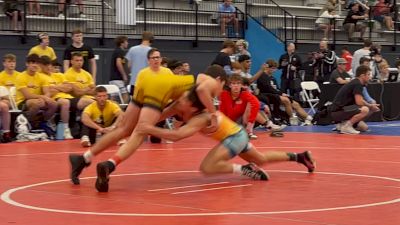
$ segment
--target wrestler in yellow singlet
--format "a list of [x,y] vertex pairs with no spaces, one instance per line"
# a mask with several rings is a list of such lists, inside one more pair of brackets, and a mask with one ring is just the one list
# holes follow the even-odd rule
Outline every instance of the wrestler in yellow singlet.
[[195,83],[195,79],[193,75],[174,75],[171,70],[161,67],[159,71],[155,72],[148,67],[140,71],[138,75],[133,96],[132,101],[141,108],[144,105],[158,109],[162,111],[165,107],[171,100],[175,100],[180,97],[183,93],[191,88]]

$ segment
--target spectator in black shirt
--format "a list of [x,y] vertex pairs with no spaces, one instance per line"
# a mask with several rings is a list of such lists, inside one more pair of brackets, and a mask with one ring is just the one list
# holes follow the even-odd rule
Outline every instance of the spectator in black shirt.
[[220,51],[212,62],[211,65],[217,64],[224,68],[225,72],[229,75],[232,75],[233,73],[232,69],[230,56],[234,54],[236,51],[236,43],[231,40],[225,40],[223,43],[223,49]]
[[112,84],[118,86],[122,95],[122,96],[124,103],[128,103],[129,97],[128,90],[127,92],[126,86],[129,82],[127,72],[127,61],[125,57],[126,52],[128,45],[128,38],[125,36],[118,36],[115,40],[116,48],[113,53],[111,61],[111,69],[110,73],[109,84]]
[[[274,110],[279,109],[280,104],[284,105],[286,113],[290,117],[294,116],[293,111],[294,109],[298,113],[300,118],[304,120],[304,125],[311,125],[312,117],[308,115],[300,105],[299,103],[294,100],[288,95],[277,88],[277,82],[273,76],[273,72],[276,71],[278,65],[276,61],[270,59],[266,63],[266,68],[264,72],[257,81],[257,85],[259,92],[266,95],[269,103],[274,105]],[[279,104],[275,105],[277,101]]]
[[[332,104],[329,108],[331,115],[332,119],[340,123],[336,125],[336,129],[342,133],[349,134],[358,134],[362,131],[368,130],[368,126],[363,120],[369,116],[373,112],[379,111],[379,105],[374,103],[371,104],[365,101],[363,97],[363,87],[367,85],[371,77],[371,70],[368,66],[360,65],[356,71],[356,78],[347,84],[346,84],[339,90],[334,99]],[[355,130],[353,126],[357,127]]]
[[300,70],[302,62],[300,56],[295,53],[295,44],[290,42],[287,46],[287,53],[282,55],[281,56],[279,60],[279,68],[277,68],[282,70],[281,81],[281,88],[280,88],[282,92],[287,93],[287,90],[289,90],[289,95],[293,97],[295,96],[296,92],[300,92],[296,89],[294,80],[299,77],[300,79],[298,71]]
[[360,7],[358,3],[351,4],[351,8],[343,23],[344,30],[348,32],[348,39],[349,41],[353,41],[352,37],[354,32],[360,32],[360,38],[362,41],[366,28],[366,24],[360,22],[368,18],[368,13],[364,13],[359,10]]
[[346,72],[347,60],[343,58],[339,58],[337,61],[337,67],[332,73],[330,79],[330,83],[335,84],[345,84],[350,82],[351,76]]
[[[73,53],[79,53],[83,56],[84,60],[84,64],[82,68],[91,74],[95,83],[96,83],[96,77],[97,67],[93,49],[89,46],[83,43],[83,34],[81,30],[77,29],[73,31],[72,32],[72,39],[73,43],[65,49],[64,54],[64,63],[63,61],[64,72],[67,71],[67,70],[70,66],[71,57]],[[90,63],[90,68],[89,66]]]

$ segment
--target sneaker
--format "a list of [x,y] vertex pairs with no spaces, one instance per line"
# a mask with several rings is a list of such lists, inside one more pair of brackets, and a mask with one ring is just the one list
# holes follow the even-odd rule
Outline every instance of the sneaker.
[[332,128],[332,131],[335,131],[340,132],[345,123],[346,122],[342,122],[337,124],[336,124],[334,128]]
[[83,156],[81,155],[74,154],[70,154],[69,157],[69,159],[71,167],[71,171],[70,178],[73,184],[78,185],[80,184],[79,176],[84,168],[89,166],[90,164],[91,163],[86,163]]
[[83,13],[82,12],[79,14],[80,18],[86,18],[87,16]]
[[305,151],[305,152],[297,154],[297,162],[301,164],[302,164],[308,168],[308,172],[311,173],[315,171],[316,165],[316,161],[314,160],[310,151]]
[[312,126],[313,124],[312,125],[312,121],[308,120],[305,120],[301,125],[302,126]]
[[3,132],[2,137],[1,143],[2,142],[3,143],[7,143],[12,142],[11,133],[9,132]]
[[68,140],[73,139],[73,137],[71,133],[70,128],[66,128],[64,131],[64,139],[70,139]]
[[269,175],[263,170],[257,166],[253,163],[252,163],[242,166],[242,175],[247,176],[255,180],[269,180]]
[[352,127],[354,126],[351,126],[347,123],[341,127],[340,133],[345,134],[358,134],[361,132],[356,130]]
[[83,135],[81,138],[81,146],[84,147],[90,147],[91,145],[89,138],[87,135]]
[[64,19],[65,17],[63,13],[59,13],[58,16],[58,18]]
[[286,125],[277,125],[271,122],[272,123],[267,123],[269,124],[265,127],[268,129],[269,129],[274,132],[279,131],[281,131],[286,128]]
[[252,133],[250,133],[248,134],[250,139],[256,139],[259,137],[254,134]]
[[109,180],[109,175],[115,168],[114,164],[112,162],[108,161],[105,161],[97,164],[97,177],[95,186],[98,191],[101,192],[108,192],[109,186],[108,184]]

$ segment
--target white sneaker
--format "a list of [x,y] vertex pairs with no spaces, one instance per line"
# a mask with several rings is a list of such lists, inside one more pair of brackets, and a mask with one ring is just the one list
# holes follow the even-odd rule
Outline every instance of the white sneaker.
[[332,131],[336,131],[340,132],[343,126],[345,125],[346,121],[339,123],[336,124],[334,128],[332,128]]
[[58,16],[58,18],[64,19],[65,17],[63,13],[59,13]]
[[250,133],[248,134],[250,139],[256,139],[259,137],[254,134],[252,133]]
[[356,130],[355,130],[352,125],[350,125],[347,123],[341,127],[340,133],[345,134],[358,134],[361,132]]
[[64,139],[65,139],[69,140],[74,138],[73,137],[71,133],[70,128],[66,128],[65,130],[64,128]]
[[266,127],[268,129],[269,129],[274,132],[277,131],[282,131],[285,127],[286,129],[286,125],[277,125],[273,123],[271,122],[273,121],[269,121]]
[[308,120],[305,120],[301,125],[302,126],[312,126],[313,124],[312,125],[312,121]]
[[87,135],[83,135],[81,138],[81,143],[82,147],[90,147],[91,145],[89,138]]

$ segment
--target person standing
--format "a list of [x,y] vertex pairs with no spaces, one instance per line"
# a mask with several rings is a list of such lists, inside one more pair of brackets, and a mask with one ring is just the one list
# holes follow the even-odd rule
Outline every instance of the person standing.
[[147,54],[150,49],[151,49],[151,45],[154,39],[154,35],[150,32],[145,30],[142,34],[142,41],[140,45],[138,45],[131,47],[125,57],[128,61],[128,68],[130,69],[131,73],[130,86],[131,84],[130,94],[133,95],[138,72],[148,66],[148,61]]
[[76,53],[80,53],[80,55],[82,55],[84,60],[83,65],[83,69],[91,74],[93,78],[95,84],[96,82],[97,67],[93,49],[89,46],[83,43],[83,33],[81,30],[77,29],[72,31],[72,44],[65,49],[64,54],[64,60],[63,64],[64,68],[64,72],[66,72],[71,66],[71,59],[73,54]]
[[279,60],[279,68],[277,68],[282,70],[281,81],[281,86],[280,90],[284,93],[287,94],[288,89],[289,91],[289,95],[293,97],[296,93],[297,92],[295,83],[294,83],[296,78],[300,78],[298,76],[298,71],[300,70],[301,66],[301,60],[300,56],[295,53],[295,44],[290,42],[287,46],[287,53],[282,55],[281,56]]
[[28,55],[35,54],[39,56],[39,57],[44,56],[46,56],[50,58],[50,60],[56,60],[57,58],[53,48],[49,46],[50,42],[50,39],[48,34],[46,33],[39,33],[37,37],[39,44],[31,48],[28,54]]
[[126,53],[126,50],[128,46],[128,38],[125,36],[118,36],[115,40],[116,48],[113,53],[112,58],[110,76],[109,81],[110,79],[109,84],[116,85],[120,90],[124,102],[122,103],[127,103],[129,99],[129,95],[126,86],[128,82],[128,76],[126,71],[127,61],[125,57]]

